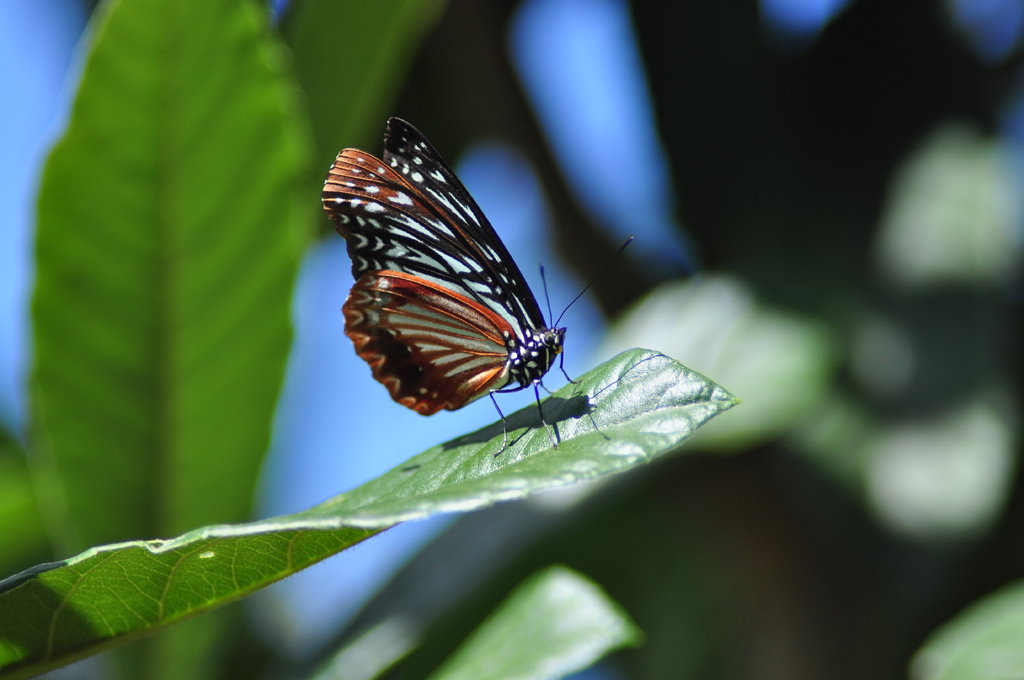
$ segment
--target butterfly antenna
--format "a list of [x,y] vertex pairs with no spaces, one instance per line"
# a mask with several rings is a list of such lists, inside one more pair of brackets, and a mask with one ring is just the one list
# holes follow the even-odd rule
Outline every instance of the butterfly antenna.
[[632,241],[635,237],[631,236],[624,242],[615,255],[611,257],[598,273],[591,280],[577,296],[569,303],[551,327],[557,327],[561,319],[571,306],[582,297],[597,280],[609,269],[611,265]]
[[543,263],[540,263],[539,266],[541,279],[548,311],[548,318],[549,320],[553,318],[553,314],[552,312],[546,279],[544,267]]

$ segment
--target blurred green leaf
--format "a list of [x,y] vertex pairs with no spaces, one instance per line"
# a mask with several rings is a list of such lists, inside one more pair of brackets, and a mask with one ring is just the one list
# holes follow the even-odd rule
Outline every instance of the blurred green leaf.
[[48,558],[50,551],[49,539],[40,515],[33,486],[23,453],[13,440],[0,430],[0,573],[4,574],[19,570]]
[[594,583],[565,567],[555,566],[535,575],[515,590],[431,678],[435,680],[510,680],[514,679],[533,680],[559,678],[589,666],[609,652],[620,647],[640,645],[645,637],[625,612]]
[[914,657],[911,668],[911,675],[914,680],[1018,680],[1024,672],[1024,581],[1019,581],[977,602],[935,632]]
[[308,230],[299,204],[309,145],[281,48],[267,32],[267,16],[254,2],[237,0],[152,2],[122,0],[105,4],[92,27],[90,48],[67,131],[52,151],[43,174],[38,205],[37,268],[33,307],[35,367],[33,378],[34,452],[44,454],[54,506],[65,508],[78,545],[178,533],[209,522],[245,519],[259,465],[268,442],[270,423],[290,344],[290,295]]
[[372,680],[382,676],[388,669],[392,668],[418,646],[421,636],[416,623],[403,616],[395,616],[364,632],[335,651],[330,659],[324,663],[310,676],[308,680]]
[[[393,0],[389,2],[355,3],[332,0],[295,0],[285,17],[282,31],[294,55],[296,74],[306,95],[316,143],[316,167],[321,179],[342,147],[359,146],[373,148],[380,143],[385,119],[391,114],[388,107],[403,83],[405,74],[423,39],[433,26],[446,4],[445,0]],[[314,186],[319,198],[320,184]]]
[[921,539],[965,539],[982,533],[997,521],[1011,492],[1016,464],[1015,443],[1019,440],[1016,423],[1020,409],[1010,395],[992,395],[987,398],[975,397],[933,417],[880,428],[867,444],[868,463],[863,483],[871,508],[889,530]]
[[844,485],[851,494],[862,495],[864,491],[864,481],[871,461],[868,445],[878,434],[880,427],[873,414],[867,412],[864,406],[840,390],[834,389],[825,394],[818,403],[812,407],[787,439],[789,445],[811,460],[834,479]]
[[946,282],[973,283],[999,283],[1005,280],[1014,268],[1019,268],[1022,260],[1019,227],[1024,216],[1024,201],[1019,190],[1021,178],[1006,142],[993,138],[987,139],[971,126],[963,123],[945,123],[930,134],[905,162],[892,183],[891,194],[882,219],[877,246],[877,260],[890,281],[910,287]]
[[783,434],[823,396],[835,364],[834,348],[825,327],[810,320],[759,305],[748,288],[732,278],[707,276],[688,282],[672,282],[659,287],[617,321],[601,352],[605,356],[637,344],[656,346],[707,375],[713,375],[742,398],[745,407],[733,417],[704,427],[691,445],[699,447],[737,449]]
[[[135,538],[172,535],[213,522],[238,522],[249,516],[253,487],[269,440],[270,425],[291,342],[290,294],[310,228],[309,211],[301,205],[311,146],[297,90],[289,79],[287,53],[271,34],[264,4],[251,0],[114,0],[100,6],[91,26],[83,71],[66,133],[53,149],[43,172],[38,203],[36,287],[32,304],[35,366],[32,381],[33,451],[47,520],[64,550]],[[211,659],[226,622],[207,617],[196,628],[148,642],[145,651],[120,659],[126,675],[211,677],[216,671]],[[96,638],[86,626],[73,635],[46,643],[67,648],[69,639]],[[94,600],[106,628],[120,629],[103,603]],[[132,601],[141,608],[121,621],[134,621],[150,606]]]
[[558,433],[562,444],[554,450],[533,406],[508,416],[510,445],[502,452],[502,424],[497,424],[428,450],[369,483],[301,513],[248,524],[206,527],[169,541],[134,542],[95,548],[45,572],[21,574],[0,583],[0,665],[23,677],[120,643],[226,603],[344,549],[393,524],[445,512],[463,512],[634,467],[673,450],[701,424],[737,403],[725,390],[663,355],[644,350],[632,350],[595,369],[544,402],[545,418]]

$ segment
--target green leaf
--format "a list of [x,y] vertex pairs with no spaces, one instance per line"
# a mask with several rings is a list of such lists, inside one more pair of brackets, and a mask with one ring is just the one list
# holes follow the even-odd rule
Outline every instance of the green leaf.
[[[329,0],[298,0],[292,2],[282,26],[284,36],[295,55],[296,73],[306,95],[313,129],[317,142],[317,173],[320,180],[342,147],[379,145],[390,102],[397,94],[421,41],[431,29],[446,4],[445,0],[392,0],[388,2],[352,3]],[[319,211],[320,183],[316,183],[314,204]]]
[[536,574],[516,589],[431,678],[431,680],[538,680],[561,677],[589,666],[609,652],[618,648],[643,644],[644,635],[624,611],[595,584],[574,571],[561,566],[555,566]]
[[37,504],[24,453],[6,432],[0,431],[0,574],[13,572],[39,561],[49,558],[51,548]]
[[695,280],[670,282],[658,287],[617,322],[603,346],[606,356],[634,345],[641,338],[702,372],[715,377],[743,396],[744,408],[732,418],[720,420],[703,429],[691,445],[711,450],[740,450],[782,435],[822,399],[836,363],[836,350],[825,328],[813,320],[759,304],[748,286],[728,276],[705,276]]
[[[53,532],[65,551],[115,541],[176,534],[204,524],[247,520],[291,341],[290,308],[292,287],[311,224],[309,208],[301,206],[311,146],[297,91],[287,73],[287,54],[270,33],[264,4],[253,0],[113,0],[100,5],[88,36],[86,61],[66,133],[54,148],[44,170],[38,202],[36,287],[32,306],[35,364],[32,385],[33,448],[42,505]],[[153,641],[131,658],[118,659],[126,676],[176,677],[185,672],[197,680],[214,675],[211,658],[227,622],[206,617],[200,624]]]
[[533,406],[509,416],[509,446],[503,451],[501,423],[432,448],[370,482],[304,512],[248,524],[206,527],[172,540],[127,543],[95,548],[47,571],[19,575],[0,583],[0,668],[19,669],[15,678],[44,670],[147,633],[231,601],[350,546],[395,523],[445,512],[463,512],[634,467],[670,452],[704,422],[737,403],[727,391],[665,356],[645,350],[630,350],[566,386],[544,402],[545,417],[562,441],[554,450]]
[[342,511],[346,525],[370,528],[387,527],[401,521],[424,518],[443,512],[463,512],[627,469],[672,450],[701,424],[738,402],[724,389],[662,354],[636,349],[620,355],[580,378],[577,385],[568,384],[544,402],[544,414],[562,443],[553,450],[548,432],[539,421],[536,407],[527,407],[507,418],[509,446],[502,452],[503,439],[501,422],[426,451],[388,473],[311,511],[335,516]]
[[159,541],[116,544],[91,550],[63,563],[46,564],[0,583],[0,677],[28,677],[130,641],[215,606],[228,603],[367,538],[375,532],[355,529],[315,532],[284,530],[272,533],[239,531],[235,537],[228,526],[194,532],[165,544]]
[[1024,668],[1024,581],[1019,581],[974,604],[937,631],[916,654],[911,667],[911,677],[915,680],[1019,680]]
[[75,529],[63,544],[78,546],[180,532],[209,523],[246,519],[290,345],[290,296],[309,228],[300,202],[310,146],[280,46],[267,32],[268,20],[261,6],[249,0],[120,0],[102,4],[91,31],[91,44],[67,131],[54,148],[44,170],[38,204],[37,267],[33,308],[35,367],[33,378],[34,452],[45,462],[47,507],[66,509],[52,524]]
[[877,233],[876,260],[887,284],[911,290],[947,285],[1002,285],[1019,265],[1020,250],[1019,231],[1024,206],[1019,197],[1020,173],[1012,159],[1016,153],[1010,142],[960,122],[945,122],[932,131],[902,162],[893,179]]

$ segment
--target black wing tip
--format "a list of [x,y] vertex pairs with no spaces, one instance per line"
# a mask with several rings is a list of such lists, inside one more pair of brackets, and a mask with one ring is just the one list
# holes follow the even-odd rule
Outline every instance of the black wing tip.
[[423,134],[412,124],[399,117],[390,117],[387,121],[384,142],[385,150],[401,155],[407,155],[411,148],[423,144],[436,155],[436,153]]

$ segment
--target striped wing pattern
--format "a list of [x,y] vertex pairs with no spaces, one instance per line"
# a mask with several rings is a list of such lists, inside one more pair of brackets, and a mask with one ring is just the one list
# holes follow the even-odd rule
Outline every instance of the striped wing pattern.
[[500,316],[457,293],[419,278],[396,272],[369,272],[358,280],[343,308],[346,321],[346,333],[354,343],[357,352],[370,366],[374,377],[386,387],[394,400],[424,415],[430,415],[442,409],[455,410],[508,380],[507,357],[502,334],[505,323]]
[[529,329],[545,328],[545,322],[535,299],[514,261],[469,193],[421,133],[400,118],[389,119],[383,161],[358,149],[343,149],[332,166],[324,186],[323,204],[342,236],[346,238],[356,280],[367,271],[384,270],[406,272],[438,283],[500,313],[520,338]]
[[338,155],[327,176],[322,195],[323,207],[346,242],[356,282],[343,308],[348,335],[378,381],[385,385],[394,400],[424,415],[456,409],[492,391],[518,389],[539,381],[560,351],[565,329],[548,329],[534,297],[517,266],[472,197],[425,138],[409,124],[395,117],[388,121],[383,160],[358,149],[345,149]]

